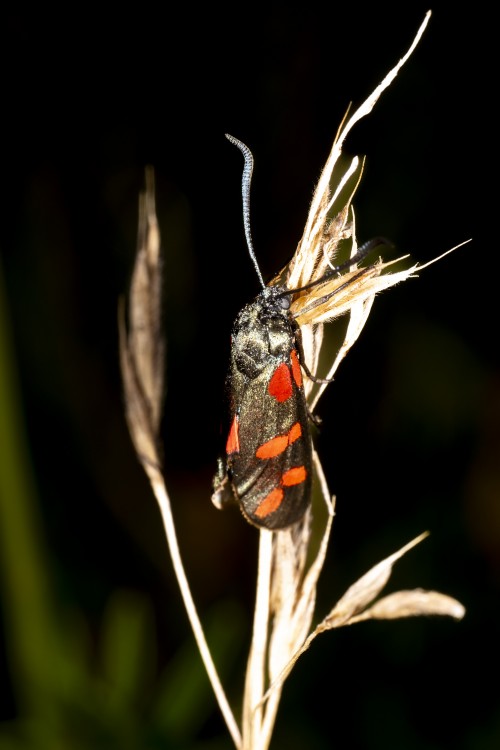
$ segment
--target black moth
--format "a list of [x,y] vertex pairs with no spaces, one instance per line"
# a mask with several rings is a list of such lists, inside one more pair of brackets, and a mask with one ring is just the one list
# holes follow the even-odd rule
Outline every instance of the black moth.
[[247,146],[231,135],[225,136],[242,151],[245,161],[242,184],[244,224],[249,253],[263,288],[254,301],[244,307],[237,317],[232,330],[230,366],[227,381],[230,422],[224,458],[219,459],[218,470],[214,479],[212,501],[219,508],[237,501],[246,520],[258,527],[274,530],[286,528],[301,520],[310,504],[312,477],[312,447],[310,418],[303,388],[302,369],[313,381],[324,382],[311,374],[305,365],[300,342],[300,330],[289,309],[293,295],[315,286],[361,259],[376,246],[387,242],[381,238],[365,243],[347,263],[333,268],[320,279],[297,289],[288,289],[284,286],[266,286],[257,263],[250,234],[249,195],[254,158]]

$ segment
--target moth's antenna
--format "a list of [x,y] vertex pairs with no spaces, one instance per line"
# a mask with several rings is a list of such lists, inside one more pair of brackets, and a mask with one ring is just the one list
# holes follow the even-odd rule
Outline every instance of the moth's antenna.
[[232,143],[237,146],[242,153],[245,161],[242,178],[242,192],[244,229],[249,253],[262,287],[265,288],[265,284],[257,261],[252,241],[250,223],[250,191],[254,160],[250,149],[242,142],[229,134],[225,134],[227,139]]

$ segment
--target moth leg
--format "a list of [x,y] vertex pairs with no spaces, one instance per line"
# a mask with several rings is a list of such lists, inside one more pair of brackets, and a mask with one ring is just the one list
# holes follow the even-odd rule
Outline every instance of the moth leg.
[[302,335],[301,331],[300,326],[294,323],[295,329],[295,337],[296,343],[300,358],[300,362],[303,369],[308,378],[315,383],[320,384],[327,384],[333,381],[334,378],[325,379],[314,376],[310,371],[305,361],[305,357],[302,342]]

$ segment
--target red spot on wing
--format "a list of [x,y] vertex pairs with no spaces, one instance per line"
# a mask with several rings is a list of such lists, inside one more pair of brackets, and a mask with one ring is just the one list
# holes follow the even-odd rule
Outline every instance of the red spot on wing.
[[280,486],[270,491],[266,497],[261,502],[256,509],[254,515],[259,518],[264,518],[277,510],[285,498],[284,487],[290,487],[298,485],[305,481],[308,472],[304,466],[299,466],[291,468],[282,474],[280,481]]
[[293,377],[298,388],[302,387],[302,375],[301,368],[296,351],[292,349],[291,354],[291,365]]
[[303,466],[299,466],[297,467],[293,467],[285,472],[283,474],[281,478],[281,486],[288,487],[300,484],[306,480],[307,474],[307,469]]
[[260,459],[267,459],[275,457],[284,451],[288,445],[288,435],[281,435],[283,436],[278,436],[260,445],[256,451],[256,457]]
[[292,396],[292,380],[289,366],[285,363],[281,363],[275,370],[269,382],[268,389],[269,394],[279,402],[284,402]]
[[302,436],[302,427],[300,422],[296,422],[290,429],[288,435],[288,440],[289,444],[294,442]]
[[292,426],[287,434],[277,436],[262,444],[258,447],[255,454],[258,459],[269,459],[277,456],[284,452],[289,445],[301,437],[302,433],[302,428],[300,422],[296,422]]
[[[289,468],[281,475],[278,486],[271,490],[259,504],[254,512],[255,518],[265,518],[277,510],[285,498],[285,492],[284,488],[296,486],[302,484],[307,479],[307,471],[304,465]],[[273,373],[268,386],[268,393],[281,403],[293,396],[293,387],[292,378],[298,388],[302,387],[302,375],[300,365],[296,351],[292,350],[290,355],[291,359],[291,368],[285,363],[280,364]],[[293,443],[302,437],[303,432],[301,423],[297,421],[290,428],[286,434],[279,435],[261,444],[257,449],[255,454],[258,459],[266,460],[281,455]]]
[[226,453],[229,455],[240,451],[239,436],[239,423],[237,415],[235,415],[228,436],[226,444]]
[[284,491],[280,488],[275,488],[261,501],[254,514],[259,518],[263,518],[272,513],[280,506],[284,496]]

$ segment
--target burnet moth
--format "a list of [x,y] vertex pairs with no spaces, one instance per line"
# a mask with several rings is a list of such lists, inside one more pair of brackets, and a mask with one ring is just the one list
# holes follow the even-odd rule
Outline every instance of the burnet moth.
[[[326,382],[313,376],[306,367],[301,345],[300,329],[290,309],[292,301],[297,295],[306,295],[363,258],[376,246],[389,243],[381,237],[364,244],[346,263],[331,267],[321,278],[298,288],[291,289],[274,281],[266,287],[259,268],[253,246],[250,228],[250,189],[254,158],[249,148],[233,136],[226,135],[229,141],[238,147],[244,156],[242,187],[244,227],[249,253],[262,288],[254,301],[244,307],[237,317],[232,329],[230,364],[227,380],[229,403],[229,424],[224,457],[219,459],[217,472],[213,482],[212,501],[219,509],[237,501],[244,516],[253,525],[271,530],[283,529],[301,521],[310,504],[312,479],[312,443],[309,413],[304,392],[303,373],[316,382]],[[360,269],[343,284],[337,284],[333,292],[317,295],[305,301],[307,307],[323,306],[328,298],[363,275],[366,269]]]

